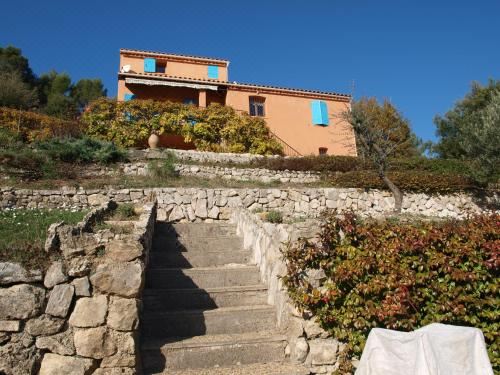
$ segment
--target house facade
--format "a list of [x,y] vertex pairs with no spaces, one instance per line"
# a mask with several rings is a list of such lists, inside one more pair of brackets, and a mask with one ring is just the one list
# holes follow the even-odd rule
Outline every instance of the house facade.
[[229,81],[229,61],[220,59],[191,56],[126,49],[120,49],[120,70],[118,74],[118,100],[147,99],[161,100],[192,104],[203,107],[216,103],[233,107],[236,111],[249,113],[250,115],[263,117],[273,135],[283,146],[285,154],[294,156],[301,155],[314,155],[323,154],[356,156],[356,151],[354,133],[349,124],[342,120],[341,113],[350,107],[351,96],[344,94],[258,85]]

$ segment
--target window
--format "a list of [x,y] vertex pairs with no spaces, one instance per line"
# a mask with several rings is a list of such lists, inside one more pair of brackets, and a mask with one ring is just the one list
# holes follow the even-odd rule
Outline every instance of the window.
[[328,148],[324,147],[319,147],[319,155],[327,155]]
[[183,100],[183,104],[190,105],[197,105],[197,100],[188,98]]
[[156,72],[156,59],[152,58],[145,58],[144,61],[144,72],[152,73]]
[[160,62],[156,64],[156,73],[165,73],[166,71],[166,63],[164,62]]
[[329,123],[328,115],[328,111],[326,102],[318,100],[314,100],[311,102],[312,122],[315,125],[320,125],[327,126]]
[[249,112],[250,116],[254,116],[263,117],[265,116],[265,98],[261,97],[255,97],[255,96],[249,98]]
[[208,67],[208,78],[211,79],[218,79],[219,77],[219,71],[218,66],[210,65]]

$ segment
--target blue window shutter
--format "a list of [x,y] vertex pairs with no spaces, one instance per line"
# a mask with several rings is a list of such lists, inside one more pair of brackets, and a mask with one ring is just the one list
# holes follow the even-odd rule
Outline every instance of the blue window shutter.
[[124,93],[124,101],[128,101],[134,99],[135,99],[135,95],[134,94],[130,94],[126,93],[125,95]]
[[327,107],[327,103],[323,101],[320,101],[321,114],[322,120],[322,125],[326,125],[325,126],[329,125],[328,111]]
[[218,66],[210,65],[208,67],[208,78],[213,79],[218,79],[219,77],[219,71]]
[[156,59],[152,58],[145,58],[144,61],[144,72],[152,72],[152,73],[156,72]]
[[329,123],[327,106],[326,102],[318,100],[313,100],[311,103],[312,119],[312,123],[315,125],[322,125],[327,126]]

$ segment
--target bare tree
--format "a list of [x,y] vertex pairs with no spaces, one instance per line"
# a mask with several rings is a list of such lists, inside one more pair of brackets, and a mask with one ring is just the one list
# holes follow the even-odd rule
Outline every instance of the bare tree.
[[361,99],[352,103],[352,107],[344,112],[343,117],[353,128],[356,138],[356,144],[358,148],[358,154],[372,161],[376,167],[378,175],[394,196],[395,202],[394,212],[401,213],[403,198],[403,193],[387,175],[387,171],[389,166],[390,158],[396,156],[401,156],[410,154],[414,152],[414,138],[408,123],[397,110],[393,105],[386,101],[381,106],[376,99]]

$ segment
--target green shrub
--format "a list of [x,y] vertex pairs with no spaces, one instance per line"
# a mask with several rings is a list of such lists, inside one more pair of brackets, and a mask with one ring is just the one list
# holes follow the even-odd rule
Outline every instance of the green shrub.
[[[415,171],[410,170],[406,171],[389,171],[387,174],[391,180],[403,191],[434,193],[447,193],[474,189],[478,186],[471,179],[460,175],[431,173],[423,171]],[[367,188],[386,189],[386,186],[375,171],[366,170],[364,171],[356,171],[336,174],[328,178],[332,185],[340,187]]]
[[87,125],[86,131],[88,135],[129,147],[138,145],[154,133],[159,135],[166,134],[182,135],[187,143],[194,143],[197,149],[211,151],[249,152],[259,154],[282,154],[282,148],[270,134],[269,130],[262,119],[239,114],[233,108],[214,104],[206,108],[201,108],[190,105],[168,102],[159,102],[151,100],[135,100],[123,102],[107,99],[99,99],[92,103],[82,117],[82,121]]
[[25,148],[0,150],[0,168],[7,176],[29,180],[35,180],[43,177],[46,172],[50,172],[51,168],[45,155],[37,153],[31,149],[24,147]]
[[[338,339],[348,343],[346,356],[361,355],[370,328],[378,327],[406,331],[410,331],[434,322],[476,327],[482,330],[487,344],[491,362],[496,372],[500,371],[500,343],[498,333],[500,329],[499,291],[500,249],[500,215],[496,214],[473,217],[463,221],[402,223],[373,221],[361,223],[352,212],[340,217],[335,212],[325,215],[321,230],[319,244],[313,244],[301,239],[283,251],[288,273],[283,279],[291,297],[299,308],[310,310],[319,320],[322,326]],[[309,269],[324,270],[326,280],[314,286],[306,275]],[[349,361],[343,361],[340,372],[352,371]]]
[[130,203],[122,203],[124,204],[119,204],[116,209],[113,216],[113,219],[118,220],[129,220],[129,219],[137,217],[137,216],[134,205]]
[[89,163],[93,162],[106,163],[110,163],[125,160],[125,152],[117,148],[113,143],[91,139],[87,137],[81,138],[57,138],[35,144],[35,148],[49,156],[53,160],[72,163]]
[[148,168],[149,172],[152,176],[157,178],[164,179],[175,178],[179,176],[179,174],[175,167],[175,163],[178,161],[174,153],[168,152],[164,159],[157,160],[153,160],[148,163]]
[[281,212],[280,211],[272,210],[268,212],[267,212],[265,217],[266,221],[271,222],[269,223],[274,223],[278,224],[283,222],[283,216]]

